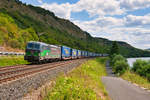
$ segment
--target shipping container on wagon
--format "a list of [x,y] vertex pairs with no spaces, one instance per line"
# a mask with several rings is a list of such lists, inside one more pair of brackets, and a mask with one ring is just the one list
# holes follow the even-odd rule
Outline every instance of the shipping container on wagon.
[[81,51],[81,57],[84,58],[84,51]]
[[71,59],[71,55],[72,53],[71,50],[72,52],[71,48],[70,48],[66,46],[61,46],[61,55],[62,59]]
[[90,57],[90,52],[88,52],[88,57]]
[[95,53],[94,56],[95,57],[98,55]]
[[81,50],[77,50],[77,58],[81,58]]
[[91,51],[89,55],[91,56],[89,57],[93,57],[93,53]]
[[102,57],[102,54],[97,55],[100,57]]
[[76,49],[72,49],[72,59],[78,58],[77,57],[77,50]]
[[90,57],[90,52],[87,51],[87,57]]
[[92,52],[92,57],[94,57],[95,53]]
[[88,57],[88,51],[85,51],[85,57]]
[[84,50],[82,55],[83,55],[84,58],[85,56],[85,52]]
[[59,46],[53,45],[49,45],[48,48],[50,48],[50,54],[46,54],[50,56],[47,57],[50,59],[61,59],[61,47]]

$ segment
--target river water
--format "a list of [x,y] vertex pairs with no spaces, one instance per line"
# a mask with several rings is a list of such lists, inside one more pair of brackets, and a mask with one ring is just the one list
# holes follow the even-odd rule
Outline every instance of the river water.
[[130,66],[131,67],[132,67],[134,62],[138,59],[147,60],[147,61],[150,60],[150,57],[142,57],[140,58],[129,58],[127,59],[128,63]]

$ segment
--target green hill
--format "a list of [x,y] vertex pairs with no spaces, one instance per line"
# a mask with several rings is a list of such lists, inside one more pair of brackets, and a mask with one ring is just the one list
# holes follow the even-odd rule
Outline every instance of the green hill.
[[[1,0],[0,3],[0,45],[5,45],[14,48],[24,49],[27,42],[28,41],[32,40],[45,42],[50,44],[65,45],[74,48],[83,50],[87,50],[93,52],[104,53],[108,53],[112,43],[112,41],[106,39],[100,38],[95,38],[93,37],[88,33],[82,30],[77,26],[68,20],[62,19],[63,18],[58,18],[54,13],[39,7],[35,7],[31,5],[27,5],[22,3],[18,0]],[[118,42],[120,48],[120,52],[125,56],[150,56],[150,52],[138,49],[135,48],[128,44],[124,42]]]
[[150,47],[149,49],[144,49],[150,51]]

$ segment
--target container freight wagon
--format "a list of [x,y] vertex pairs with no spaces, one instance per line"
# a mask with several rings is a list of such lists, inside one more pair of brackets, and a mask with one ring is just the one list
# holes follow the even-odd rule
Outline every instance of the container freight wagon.
[[89,52],[85,51],[85,57],[88,57],[88,53]]
[[61,58],[61,47],[60,46],[52,45],[48,45],[48,47],[50,50],[49,54],[46,54],[47,58],[50,60],[62,59]]
[[73,49],[72,48],[72,52],[71,56],[72,54],[72,59],[76,59],[77,57],[77,51],[79,50]]
[[81,51],[81,58],[84,58],[84,51]]
[[91,52],[91,57],[95,57],[95,53]]
[[71,59],[72,55],[71,57],[72,53],[72,49],[66,46],[61,46],[61,59]]
[[88,57],[92,57],[92,52],[88,52]]
[[77,58],[81,58],[81,51],[79,50],[77,50]]
[[102,57],[102,54],[98,54],[99,57]]
[[90,52],[90,57],[94,57],[94,53]]
[[86,51],[81,51],[81,55],[83,59],[84,58],[86,57]]

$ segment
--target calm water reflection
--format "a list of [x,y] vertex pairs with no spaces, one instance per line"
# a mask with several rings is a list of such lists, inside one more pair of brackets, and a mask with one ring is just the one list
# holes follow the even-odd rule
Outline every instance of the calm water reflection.
[[142,57],[140,58],[128,58],[127,61],[128,59],[128,64],[132,67],[134,62],[138,59],[146,60],[150,60],[150,57]]

